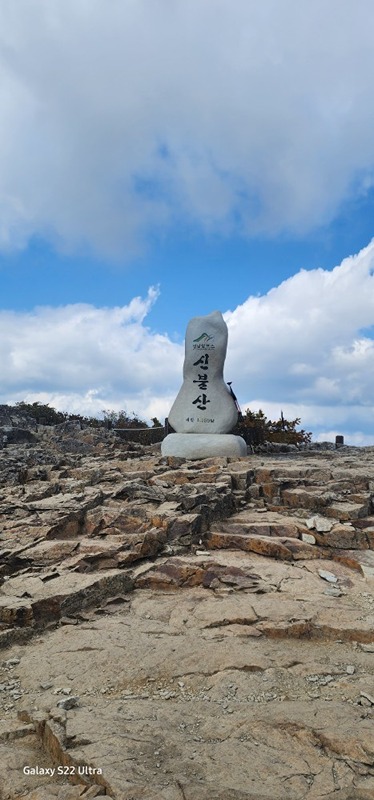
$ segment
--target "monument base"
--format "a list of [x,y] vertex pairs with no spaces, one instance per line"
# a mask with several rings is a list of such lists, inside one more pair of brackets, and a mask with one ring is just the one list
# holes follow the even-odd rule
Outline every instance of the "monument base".
[[161,445],[161,451],[163,456],[171,456],[182,457],[188,459],[199,459],[217,456],[242,457],[247,455],[247,447],[246,443],[242,437],[229,434],[220,434],[174,433],[168,435],[163,441]]

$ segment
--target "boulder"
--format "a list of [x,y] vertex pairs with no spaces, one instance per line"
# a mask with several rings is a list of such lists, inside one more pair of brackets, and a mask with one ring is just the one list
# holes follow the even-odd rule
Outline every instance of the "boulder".
[[27,443],[29,442],[32,443],[36,441],[35,435],[29,430],[24,428],[18,427],[5,426],[0,429],[0,439],[4,444]]
[[226,354],[228,333],[226,324],[220,311],[215,311],[206,316],[193,318],[188,324],[185,342],[185,356],[183,372],[183,384],[169,414],[170,425],[179,433],[217,434],[231,432],[237,421],[238,413],[232,396],[223,378],[223,368]]

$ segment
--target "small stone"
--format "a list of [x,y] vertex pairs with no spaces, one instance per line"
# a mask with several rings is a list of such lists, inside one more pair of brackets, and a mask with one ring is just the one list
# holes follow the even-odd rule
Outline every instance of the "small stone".
[[346,669],[346,673],[350,675],[353,675],[355,672],[355,667],[352,665],[347,665]]
[[371,702],[365,696],[361,696],[358,701],[358,704],[362,706],[369,707],[371,707]]
[[16,657],[9,659],[8,660],[3,662],[2,665],[5,668],[10,668],[19,664],[20,662],[20,658]]
[[344,594],[343,593],[338,587],[334,586],[329,586],[324,590],[324,594],[329,596],[336,597],[340,597]]
[[312,545],[316,543],[315,535],[304,533],[303,532],[301,538],[303,542],[310,544],[312,544]]
[[43,690],[47,690],[50,688],[52,688],[53,684],[52,682],[44,682],[39,684],[39,688],[40,688]]
[[[93,800],[93,798],[95,798],[99,796],[103,797],[102,792],[103,791],[102,787],[96,785],[90,787],[85,791],[84,792],[84,800]],[[111,800],[111,799],[107,794],[106,796],[106,800]],[[60,800],[60,796],[58,796],[58,800]]]
[[332,573],[326,570],[320,569],[318,571],[319,576],[323,579],[331,583],[337,583],[337,577]]
[[364,644],[366,643],[360,643],[360,649],[365,652],[367,652],[374,653],[374,643]]
[[366,700],[372,705],[374,705],[374,696],[365,691],[360,691],[360,695],[361,699],[365,699]]
[[65,710],[68,710],[78,706],[80,700],[79,696],[71,696],[66,698],[59,701],[58,700],[57,706]]
[[330,520],[320,516],[316,515],[306,520],[306,524],[309,529],[313,529],[313,528],[319,532],[327,532],[331,531],[334,523]]

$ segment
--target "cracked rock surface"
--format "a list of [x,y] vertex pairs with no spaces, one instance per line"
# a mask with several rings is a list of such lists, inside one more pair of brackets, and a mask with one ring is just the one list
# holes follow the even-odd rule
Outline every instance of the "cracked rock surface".
[[15,442],[0,451],[1,570],[0,575],[0,800],[73,800],[104,796],[118,800],[365,800],[374,799],[374,690],[373,541],[374,450],[370,448],[255,456],[240,459],[212,458],[199,462],[161,457],[159,448],[125,444],[110,433],[56,428],[33,430],[33,441]]

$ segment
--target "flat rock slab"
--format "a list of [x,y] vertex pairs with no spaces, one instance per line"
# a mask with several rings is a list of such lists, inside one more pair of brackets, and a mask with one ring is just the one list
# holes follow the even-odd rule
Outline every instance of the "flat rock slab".
[[0,622],[21,626],[32,626],[58,620],[65,614],[73,614],[90,605],[100,603],[108,596],[120,592],[131,591],[133,583],[129,574],[118,569],[86,574],[64,571],[46,574],[43,581],[43,573],[39,576],[24,576],[12,578],[3,585],[0,596]]
[[263,535],[255,533],[237,533],[234,531],[213,531],[209,532],[206,542],[208,547],[214,549],[219,548],[238,549],[246,551],[250,551],[279,559],[287,560],[311,558],[321,558],[322,555],[319,549],[307,543],[292,537],[268,535]]
[[[129,447],[85,431],[71,432],[70,439],[49,430],[43,445],[13,445],[0,452],[2,491],[0,500],[1,532],[0,787],[1,800],[73,800],[105,795],[116,800],[338,800],[373,800],[374,790],[372,730],[374,701],[373,563],[374,527],[371,498],[374,481],[374,448],[302,453],[185,459]],[[44,776],[23,776],[23,764],[62,764],[93,769],[92,773],[75,774],[76,786]]]
[[[55,764],[85,765],[103,772],[80,778],[82,785],[96,785],[116,800],[250,800],[317,800],[321,798],[366,800],[374,795],[372,709],[369,698],[374,692],[374,654],[366,648],[374,640],[369,580],[332,561],[286,563],[249,553],[222,551],[160,560],[153,566],[143,564],[134,568],[134,580],[143,580],[143,586],[127,596],[127,601],[88,613],[86,621],[46,631],[23,647],[18,645],[3,651],[0,702],[16,688],[20,697],[12,701],[14,709],[3,712],[11,723],[18,708],[25,725],[33,722],[43,739],[46,754],[38,763],[47,765],[50,751]],[[172,564],[175,582],[179,572],[181,585],[157,591],[157,579],[147,588],[147,580]],[[324,593],[328,585],[317,572],[321,567],[335,573],[342,594],[336,598]],[[61,698],[77,697],[77,704],[67,712],[56,706]],[[183,580],[195,573],[201,583],[182,589]],[[257,590],[234,583],[240,577],[252,578]],[[218,583],[203,580],[213,573]]]

